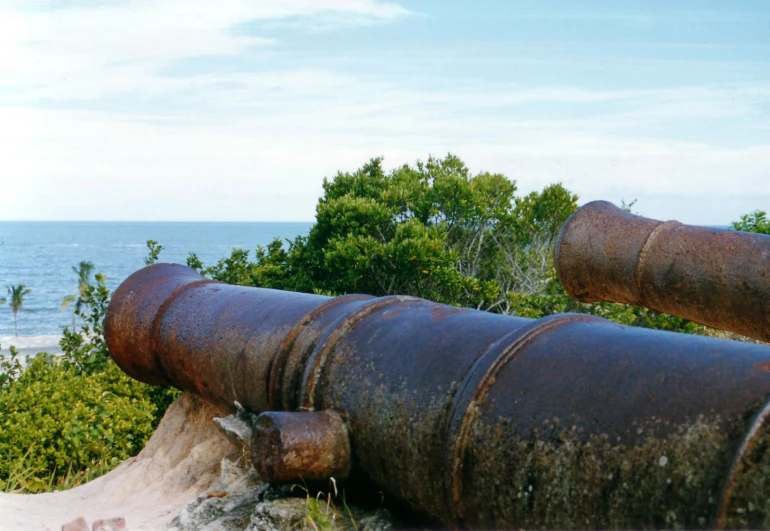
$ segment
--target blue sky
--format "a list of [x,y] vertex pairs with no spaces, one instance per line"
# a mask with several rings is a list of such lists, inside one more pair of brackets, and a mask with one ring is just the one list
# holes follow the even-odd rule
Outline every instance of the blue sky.
[[633,2],[526,1],[226,0],[198,3],[190,0],[45,2],[0,1],[0,181],[3,185],[0,219],[79,220],[312,220],[323,177],[358,167],[374,156],[384,156],[389,167],[451,152],[461,156],[473,171],[498,171],[517,181],[522,194],[558,181],[580,195],[581,201],[638,199],[636,209],[647,216],[701,224],[725,224],[754,209],[770,209],[770,4],[763,1]]

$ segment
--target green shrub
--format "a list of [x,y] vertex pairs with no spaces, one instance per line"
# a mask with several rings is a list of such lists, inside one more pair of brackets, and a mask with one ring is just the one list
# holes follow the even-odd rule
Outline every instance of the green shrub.
[[78,371],[61,359],[41,354],[34,358],[18,378],[0,391],[0,478],[7,479],[16,463],[23,462],[30,473],[27,490],[32,491],[41,490],[51,479],[55,482],[72,471],[84,471],[101,462],[119,462],[137,453],[143,446],[153,431],[157,409],[150,399],[147,386],[129,378],[112,362],[101,371],[87,374]]
[[12,346],[9,356],[0,355],[0,491],[39,492],[47,490],[68,488],[107,472],[124,460],[140,451],[179,391],[145,385],[127,376],[109,357],[104,339],[103,321],[111,293],[105,288],[103,275],[96,275],[97,285],[88,285],[84,291],[82,307],[75,312],[82,322],[80,330],[65,329],[60,345],[64,354],[58,357],[40,353],[23,369]]
[[[101,274],[96,274],[96,285],[90,285],[85,289],[83,309],[75,312],[83,320],[80,330],[64,329],[60,345],[62,349],[62,366],[81,376],[114,374],[127,381],[140,386],[143,391],[143,395],[153,406],[153,429],[157,426],[169,405],[180,395],[178,389],[144,385],[132,380],[117,367],[109,355],[104,335],[104,317],[112,294],[105,286],[106,278]],[[162,247],[152,240],[149,240],[150,256],[151,263],[157,259]]]

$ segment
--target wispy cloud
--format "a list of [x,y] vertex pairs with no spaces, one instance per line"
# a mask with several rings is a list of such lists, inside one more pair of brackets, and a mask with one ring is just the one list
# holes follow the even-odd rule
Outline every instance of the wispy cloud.
[[[41,203],[39,194],[27,205],[17,203],[18,215],[41,216],[76,183],[87,193],[58,208],[75,216],[114,217],[120,203],[137,205],[123,215],[172,219],[189,216],[207,219],[310,219],[322,178],[340,169],[352,170],[372,156],[384,155],[389,166],[449,151],[459,153],[473,168],[506,172],[526,192],[560,180],[585,199],[681,195],[697,189],[711,207],[686,214],[692,222],[734,217],[742,210],[752,210],[761,201],[770,201],[770,182],[765,173],[770,164],[770,143],[728,146],[691,134],[671,133],[680,121],[746,115],[746,107],[725,105],[726,94],[736,94],[735,89],[623,91],[587,91],[581,88],[553,87],[523,91],[515,106],[536,102],[625,102],[627,108],[590,112],[576,119],[517,117],[515,112],[498,112],[509,91],[484,95],[483,90],[430,92],[319,70],[303,70],[239,77],[244,88],[215,92],[217,99],[198,103],[208,111],[191,110],[166,121],[158,113],[122,115],[110,112],[26,109],[0,109],[0,123],[18,124],[0,139],[3,163],[19,169],[18,178],[5,191],[45,190],[51,201]],[[719,207],[726,190],[753,190],[735,204],[733,214],[722,214]],[[645,214],[672,217],[643,202]],[[644,126],[656,128],[656,134],[639,135]],[[763,90],[746,90],[746,94],[764,94]]]
[[240,24],[258,20],[266,21],[314,19],[321,16],[330,24],[370,23],[388,21],[410,14],[408,10],[395,4],[370,0],[222,0],[213,8],[208,4],[183,0],[133,0],[126,2],[109,2],[77,4],[52,10],[30,8],[23,2],[0,5],[0,88],[20,94],[27,100],[45,98],[68,99],[92,99],[116,93],[149,94],[177,89],[184,82],[157,75],[165,66],[177,60],[202,56],[234,56],[258,48],[275,44],[275,40],[232,30]]
[[[366,28],[356,36],[406,21],[417,26],[437,23],[396,3],[371,0],[222,0],[214,9],[197,2],[173,0],[131,2],[88,2],[51,6],[0,3],[0,169],[7,201],[0,217],[34,219],[311,219],[323,176],[356,168],[373,156],[385,155],[389,167],[452,150],[477,169],[502,172],[517,180],[523,192],[560,180],[586,200],[640,197],[643,213],[668,219],[673,204],[686,222],[719,223],[770,202],[770,128],[770,78],[759,76],[730,79],[714,75],[709,83],[652,83],[639,70],[679,60],[665,55],[649,59],[597,56],[583,58],[606,77],[608,71],[629,82],[603,84],[590,76],[574,77],[574,69],[547,82],[519,76],[519,66],[559,72],[570,64],[568,58],[543,55],[537,42],[516,49],[510,42],[483,48],[459,47],[463,53],[381,50],[376,53],[306,47],[290,53],[291,43],[313,33],[314,46],[356,27]],[[689,62],[718,74],[725,59]],[[463,67],[483,63],[482,75],[472,75]],[[685,198],[697,190],[698,204]],[[564,47],[566,41],[542,46]]]

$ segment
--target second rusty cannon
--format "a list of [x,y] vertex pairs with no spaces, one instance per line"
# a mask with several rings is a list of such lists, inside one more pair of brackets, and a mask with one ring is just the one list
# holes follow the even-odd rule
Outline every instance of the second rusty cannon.
[[631,214],[605,201],[595,201],[585,205],[569,218],[562,228],[555,249],[555,263],[560,280],[569,294],[581,302],[607,301],[631,304],[679,316],[715,328],[730,331],[770,343],[770,235],[747,233],[721,229],[685,225],[676,221],[659,221]]
[[767,346],[626,327],[587,315],[566,314],[531,320],[442,305],[411,297],[321,296],[228,285],[205,279],[191,268],[159,263],[134,273],[116,291],[106,314],[106,338],[112,358],[132,377],[151,384],[172,385],[226,406],[238,401],[259,416],[251,450],[255,465],[267,481],[297,481],[362,474],[388,493],[449,526],[473,528],[642,528],[770,525],[770,457],[769,444],[770,350]]

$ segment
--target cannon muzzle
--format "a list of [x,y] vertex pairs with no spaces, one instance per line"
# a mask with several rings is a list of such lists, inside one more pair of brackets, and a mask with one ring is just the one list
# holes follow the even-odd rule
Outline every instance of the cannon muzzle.
[[631,304],[682,317],[715,328],[730,331],[770,343],[770,236],[686,225],[673,221],[662,222],[630,214],[605,201],[595,201],[585,205],[569,218],[562,228],[555,249],[556,268],[561,282],[571,296],[582,302],[608,301]]
[[157,263],[132,274],[115,292],[106,316],[106,338],[113,360],[131,376],[147,383],[176,386],[223,405],[238,401],[258,416],[251,449],[255,466],[266,481],[287,482],[362,474],[392,495],[448,525],[475,528],[545,527],[556,528],[767,526],[770,521],[770,459],[767,418],[770,413],[770,348],[764,345],[625,327],[589,315],[566,314],[531,320],[442,305],[411,297],[350,295],[336,298],[228,285],[208,280],[184,266]]

